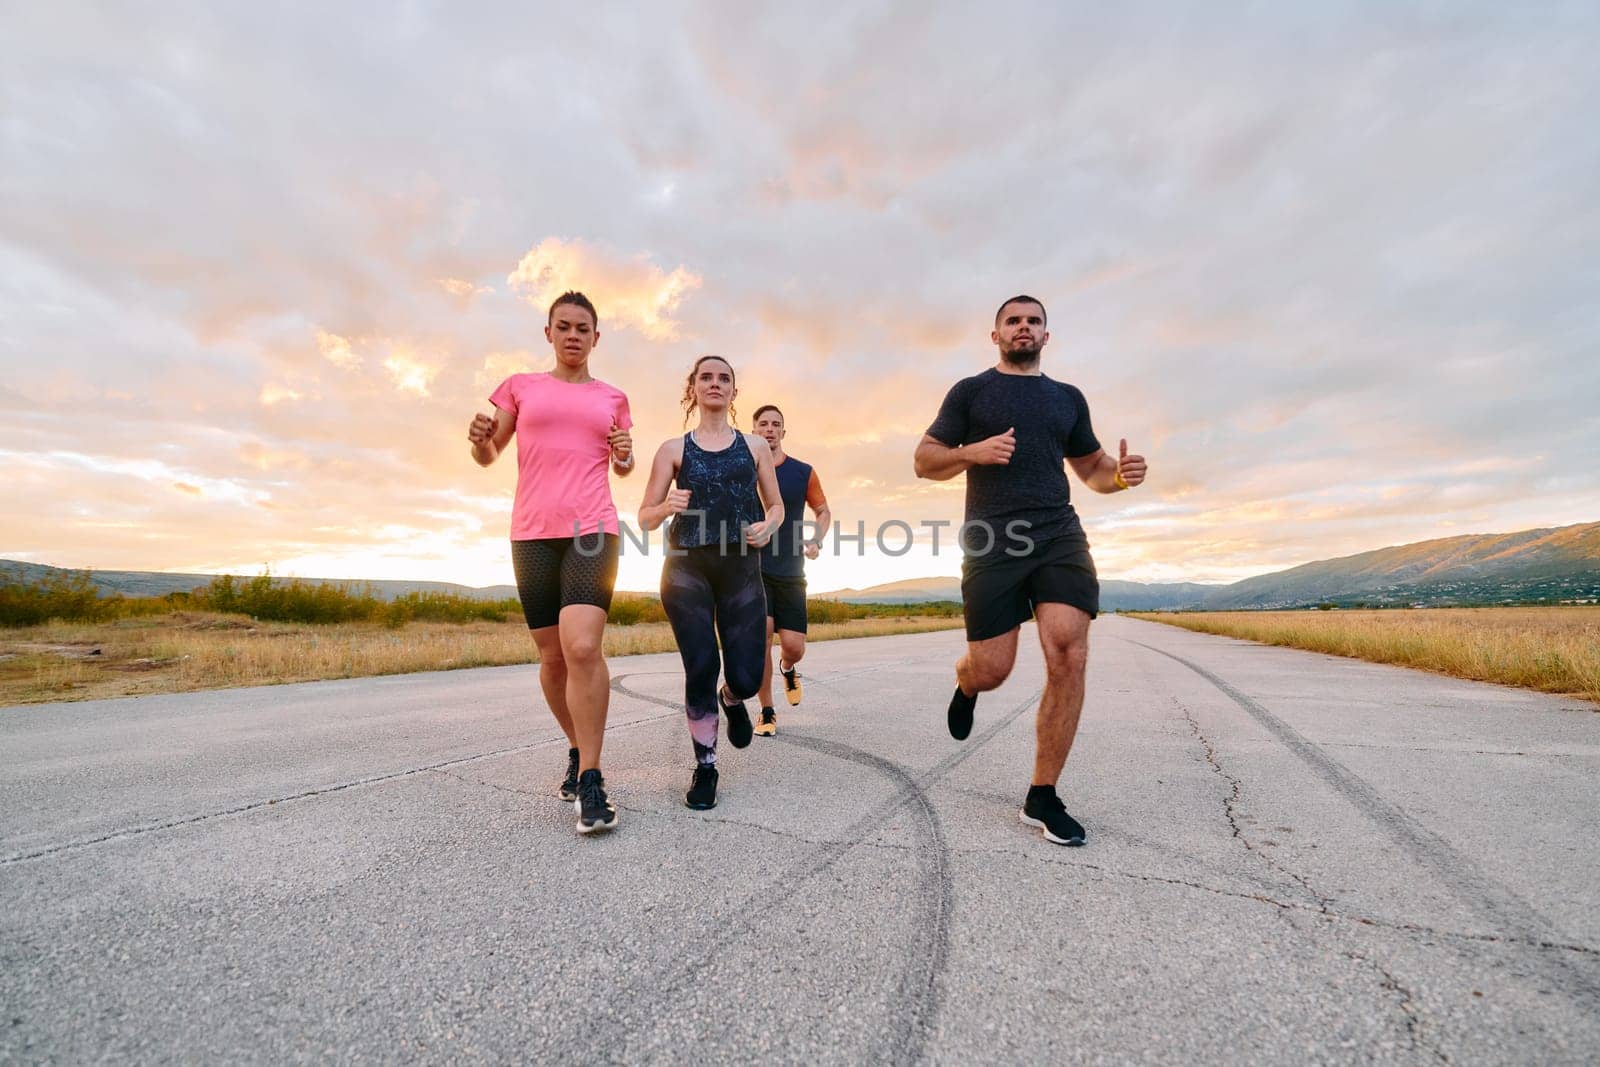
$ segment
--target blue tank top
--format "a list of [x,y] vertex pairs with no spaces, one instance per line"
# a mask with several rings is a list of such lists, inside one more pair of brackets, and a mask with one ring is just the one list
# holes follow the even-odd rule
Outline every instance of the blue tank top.
[[813,467],[788,455],[775,469],[781,497],[785,510],[784,519],[762,553],[762,569],[764,573],[776,576],[795,577],[803,576],[805,558],[803,554],[804,533],[809,529],[804,526],[806,496]]
[[683,455],[675,485],[691,492],[688,511],[673,518],[668,535],[670,544],[678,548],[690,548],[708,545],[743,545],[744,527],[765,517],[758,495],[756,461],[743,434],[736,431],[734,440],[729,447],[714,452],[706,451],[696,444],[692,434],[684,434]]

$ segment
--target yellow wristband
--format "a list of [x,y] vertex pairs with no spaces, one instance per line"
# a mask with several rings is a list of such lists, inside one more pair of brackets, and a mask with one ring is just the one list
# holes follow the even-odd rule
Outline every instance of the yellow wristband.
[[1114,473],[1114,483],[1119,490],[1126,490],[1131,488],[1130,484],[1124,480],[1119,467]]

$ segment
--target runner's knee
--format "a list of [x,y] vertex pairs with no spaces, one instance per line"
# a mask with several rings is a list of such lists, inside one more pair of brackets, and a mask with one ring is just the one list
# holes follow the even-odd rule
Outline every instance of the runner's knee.
[[601,660],[601,636],[594,634],[585,634],[577,636],[562,638],[562,655],[566,661],[579,668],[592,666]]
[[803,636],[786,631],[781,636],[781,649],[784,662],[792,666],[798,663],[803,657],[805,653],[806,643]]
[[1081,674],[1085,671],[1088,655],[1088,642],[1086,636],[1076,639],[1051,642],[1045,644],[1043,650],[1047,673],[1052,676],[1063,674]]
[[760,660],[750,664],[730,661],[724,665],[724,676],[729,690],[737,697],[742,699],[754,695],[759,689],[762,679],[762,673]]
[[970,657],[969,662],[969,680],[979,692],[989,691],[998,688],[1009,676],[1012,666],[1011,660],[991,657]]

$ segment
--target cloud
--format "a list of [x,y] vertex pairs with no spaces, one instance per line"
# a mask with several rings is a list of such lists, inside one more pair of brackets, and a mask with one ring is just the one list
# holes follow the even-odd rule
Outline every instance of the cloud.
[[382,365],[389,375],[392,382],[397,389],[422,397],[429,396],[429,386],[439,372],[439,368],[426,362],[404,344],[394,346]]
[[438,286],[446,292],[459,298],[464,302],[470,302],[474,297],[493,293],[495,290],[490,286],[480,286],[470,281],[454,278],[442,278],[437,280]]
[[301,399],[302,393],[288,387],[274,383],[268,383],[261,388],[259,399],[261,404],[270,407],[286,401],[295,401]]
[[316,333],[317,344],[321,354],[327,361],[340,368],[349,370],[358,369],[361,365],[362,359],[353,349],[349,339],[319,329]]
[[[1400,15],[1282,6],[1173,25],[1170,11],[1019,4],[982,18],[961,7],[889,2],[829,13],[754,10],[736,26],[710,8],[600,10],[562,23],[510,4],[479,22],[420,7],[386,30],[357,13],[231,9],[215,18],[37,4],[18,16],[0,94],[15,104],[0,130],[7,194],[0,218],[0,455],[10,457],[0,543],[71,565],[238,566],[287,559],[370,574],[414,557],[418,577],[455,577],[453,559],[506,571],[503,551],[515,465],[475,466],[461,431],[503,377],[552,365],[541,331],[548,300],[574,286],[597,300],[605,336],[590,369],[629,394],[641,450],[682,433],[677,397],[691,358],[709,348],[736,361],[744,410],[774,400],[787,412],[794,454],[816,463],[842,522],[959,518],[964,483],[915,480],[909,455],[950,384],[994,361],[988,322],[1003,295],[1036,291],[1052,311],[1045,372],[1084,388],[1102,441],[1124,436],[1152,462],[1147,487],[1107,498],[1073,487],[1105,576],[1222,577],[1457,530],[1548,525],[1600,516],[1600,314],[1591,295],[1600,216],[1593,197],[1600,140],[1589,103],[1600,90],[1590,53],[1600,14],[1576,5],[1531,20],[1492,6]],[[974,44],[1004,25],[1025,25],[1039,62]],[[619,508],[636,509],[644,478],[616,482]],[[496,116],[538,116],[517,137]]]
[[652,340],[669,341],[678,337],[678,323],[670,318],[688,292],[701,287],[702,277],[680,265],[665,273],[644,255],[627,258],[616,257],[580,241],[547,238],[527,252],[507,278],[509,287],[542,313],[563,292],[576,289],[585,292],[603,311],[602,327],[612,321],[635,330]]

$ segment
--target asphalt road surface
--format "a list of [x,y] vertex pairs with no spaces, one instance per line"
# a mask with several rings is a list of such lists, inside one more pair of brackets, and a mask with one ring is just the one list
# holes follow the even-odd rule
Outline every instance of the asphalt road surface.
[[1061,793],[1090,834],[1085,848],[1054,847],[1016,818],[1031,770],[1033,713],[1044,670],[1031,626],[1013,679],[979,701],[973,737],[957,744],[942,723],[960,632],[814,644],[804,664],[805,702],[781,713],[781,734],[736,751],[723,742],[720,805],[703,814],[682,806],[692,762],[675,655],[617,659],[604,765],[622,825],[610,835],[578,838],[571,806],[555,799],[566,748],[526,666],[0,710],[0,1063],[398,1061],[944,1063],[1212,1062],[1593,1063],[1600,1057],[1600,713],[1586,703],[1107,618],[1094,625],[1086,712]]

